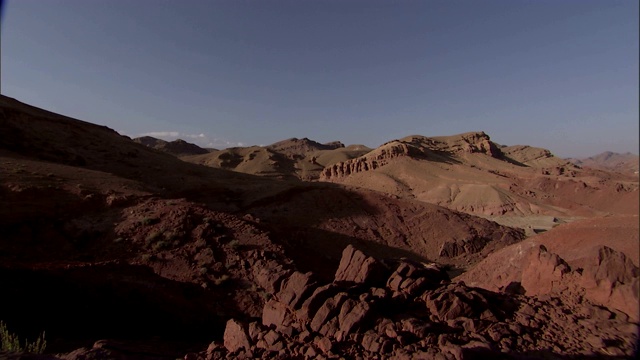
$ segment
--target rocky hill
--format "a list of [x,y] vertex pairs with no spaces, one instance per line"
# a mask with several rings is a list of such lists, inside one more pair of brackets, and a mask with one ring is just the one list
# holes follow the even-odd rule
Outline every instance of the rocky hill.
[[516,145],[514,146],[505,146],[500,148],[501,151],[507,159],[512,160],[520,164],[527,166],[541,168],[566,168],[571,169],[573,168],[568,160],[564,160],[553,155],[550,150],[524,145]]
[[[389,142],[362,156],[326,167],[319,178],[323,181],[353,185],[383,192],[401,198],[409,198],[436,204],[460,211],[492,217],[545,215],[563,217],[594,215],[599,212],[615,212],[632,213],[638,209],[632,204],[637,195],[638,182],[632,178],[584,170],[563,159],[553,156],[549,150],[525,146],[500,146],[492,142],[486,133],[476,132],[446,137],[436,137],[412,136]],[[608,202],[599,201],[605,196],[609,198]]]
[[640,157],[636,154],[628,153],[621,154],[607,151],[591,157],[578,159],[572,158],[567,160],[579,166],[614,171],[629,174],[638,175],[640,161]]
[[134,138],[133,141],[166,153],[176,156],[182,156],[204,154],[208,153],[209,151],[198,146],[180,139],[172,141],[166,141],[148,136]]
[[292,138],[266,146],[238,147],[215,151],[205,155],[187,157],[183,160],[212,167],[226,169],[249,174],[280,178],[307,180],[317,180],[323,168],[335,163],[353,158],[369,152],[371,149],[361,145],[354,145],[346,146],[338,141],[322,144],[306,138],[300,139]]
[[451,162],[458,157],[464,157],[464,154],[483,154],[493,158],[524,166],[540,168],[571,166],[570,162],[554,157],[549,150],[524,146],[506,146],[500,147],[491,141],[489,136],[483,132],[471,132],[453,136],[435,137],[411,136],[385,143],[375,150],[360,157],[325,168],[321,175],[321,179],[326,180],[333,178],[346,176],[357,172],[372,170],[390,163],[393,158],[407,157],[429,161]]
[[338,141],[331,142],[326,144],[322,144],[307,138],[300,139],[294,138],[290,138],[265,147],[279,153],[283,154],[291,158],[300,157],[304,158],[309,153],[324,150],[332,150],[345,147],[345,145]]

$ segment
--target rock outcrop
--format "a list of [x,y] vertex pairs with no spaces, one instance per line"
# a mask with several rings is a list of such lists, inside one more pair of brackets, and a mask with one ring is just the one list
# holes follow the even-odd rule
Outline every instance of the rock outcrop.
[[[223,343],[213,342],[206,351],[186,355],[190,359],[256,358],[423,358],[458,359],[504,356],[503,352],[529,353],[544,356],[552,351],[575,356],[582,354],[604,354],[631,355],[637,335],[632,324],[608,310],[586,303],[579,303],[546,295],[540,298],[496,293],[486,290],[470,288],[463,283],[451,283],[444,271],[434,264],[424,264],[403,260],[383,263],[350,246],[345,249],[334,281],[323,285],[314,281],[312,273],[288,272],[274,262],[261,261],[253,266],[256,279],[270,289],[270,300],[264,305],[262,319],[244,324],[235,320],[228,320]],[[540,248],[536,256],[532,255],[531,262],[550,269],[552,278],[565,273],[562,261]],[[586,322],[605,324],[597,334],[585,329]],[[605,250],[602,264],[611,258]],[[620,265],[605,266],[601,273]]]
[[383,266],[375,259],[366,255],[349,244],[344,250],[339,267],[335,275],[335,281],[338,282],[342,281],[351,282],[358,284],[377,284],[382,277],[384,270]]
[[553,292],[560,292],[567,289],[564,279],[565,275],[572,270],[567,263],[557,255],[549,252],[542,244],[537,249],[533,250],[526,261],[527,265],[523,270],[521,284],[527,290],[527,294],[532,295],[536,295],[547,294]]
[[400,141],[393,141],[387,143],[365,155],[357,158],[335,164],[325,168],[320,175],[321,180],[326,180],[331,178],[347,176],[351,174],[375,169],[384,166],[393,159],[405,156],[420,156],[423,154],[420,149],[410,144],[407,144]]
[[548,295],[571,294],[588,299],[594,303],[622,311],[634,321],[639,321],[639,290],[640,270],[624,254],[602,245],[597,251],[597,255],[592,258],[583,268],[573,269],[561,258],[556,254],[547,251],[545,247],[541,245],[530,253],[523,268],[521,284],[527,295]]
[[597,256],[593,258],[592,263],[585,267],[582,272],[580,279],[580,286],[585,289],[585,296],[595,302],[613,308],[618,309],[628,314],[633,320],[638,321],[640,317],[638,306],[640,289],[639,283],[640,279],[640,271],[624,253],[616,251],[606,246],[601,246],[598,250]]
[[463,153],[480,153],[495,157],[501,157],[501,151],[484,132],[471,132],[453,136],[437,137],[411,136],[398,140],[388,142],[367,154],[357,158],[335,164],[324,169],[321,174],[321,180],[328,180],[347,176],[356,173],[373,170],[386,165],[394,159],[404,157],[440,159]]

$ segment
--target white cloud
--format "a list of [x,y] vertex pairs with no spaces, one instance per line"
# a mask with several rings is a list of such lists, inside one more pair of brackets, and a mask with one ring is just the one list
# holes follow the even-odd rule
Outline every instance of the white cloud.
[[201,147],[222,149],[232,147],[242,147],[246,145],[242,142],[236,142],[207,135],[203,133],[197,134],[191,134],[181,133],[177,131],[153,131],[141,134],[138,136],[149,136],[159,138],[164,140],[171,141],[181,138],[182,139],[187,139],[191,142]]
[[140,136],[148,136],[161,138],[166,137],[176,137],[176,138],[180,136],[180,134],[179,132],[171,131],[165,131],[163,132],[150,132],[141,134]]
[[188,138],[196,139],[205,138],[206,138],[206,135],[202,133],[200,134],[182,134],[181,136]]

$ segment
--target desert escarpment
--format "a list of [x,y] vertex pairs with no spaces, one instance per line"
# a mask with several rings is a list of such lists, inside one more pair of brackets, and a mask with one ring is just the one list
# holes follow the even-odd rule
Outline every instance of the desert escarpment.
[[361,157],[332,165],[324,169],[321,174],[321,180],[344,177],[353,174],[376,169],[386,165],[394,159],[401,157],[408,157],[421,158],[434,161],[445,160],[449,156],[459,153],[481,153],[496,157],[500,155],[500,151],[495,144],[491,142],[489,136],[482,132],[472,132],[450,137],[438,137],[430,138],[422,136],[412,136],[386,143],[373,151]]
[[354,145],[346,146],[339,141],[335,141],[323,144],[307,138],[291,138],[266,146],[236,147],[212,151],[208,154],[183,157],[183,160],[212,167],[250,174],[285,179],[296,179],[309,181],[317,180],[321,172],[326,166],[360,156],[372,150],[362,145]]
[[537,216],[549,216],[569,219],[574,216],[599,216],[606,213],[637,213],[637,195],[638,183],[634,178],[621,174],[607,173],[589,169],[582,169],[566,160],[554,156],[549,150],[522,145],[510,146],[500,146],[492,142],[486,133],[476,132],[444,137],[411,136],[390,142],[362,156],[326,167],[319,177],[323,181],[361,187],[389,194],[394,197],[413,199],[446,207],[454,210],[495,218],[506,216],[518,217]]

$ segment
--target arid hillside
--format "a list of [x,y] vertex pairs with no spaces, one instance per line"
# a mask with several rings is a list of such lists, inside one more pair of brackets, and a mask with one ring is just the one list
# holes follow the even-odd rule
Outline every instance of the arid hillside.
[[638,305],[640,273],[638,266],[640,258],[639,220],[637,215],[620,215],[607,217],[585,219],[562,225],[514,245],[502,249],[492,254],[457,279],[469,285],[499,292],[508,288],[520,288],[523,293],[540,295],[564,292],[572,292],[590,299],[596,303],[623,311],[637,321],[640,317]]
[[[634,211],[624,194],[636,194],[633,181],[609,172],[590,172],[576,180],[571,173],[586,174],[567,165],[532,167],[522,158],[508,157],[482,133],[446,138],[409,137],[374,150],[293,139],[266,147],[232,149],[189,157],[186,161],[129,139],[108,128],[45,111],[3,96],[0,100],[0,278],[5,296],[0,297],[0,318],[12,332],[30,340],[45,330],[47,342],[45,354],[29,355],[19,351],[0,350],[0,358],[77,360],[81,359],[362,358],[520,358],[633,356],[637,346],[637,317],[617,300],[626,297],[638,268],[620,255],[637,250],[631,246],[616,247],[605,235],[620,236],[605,225],[600,241],[618,253],[597,247],[597,256],[621,268],[616,294],[606,297],[599,286],[584,284],[565,294],[533,292],[527,282],[534,275],[519,275],[526,293],[499,288],[479,289],[449,279],[506,250],[529,242],[524,231],[456,210],[448,201],[445,208],[426,199],[409,175],[413,168],[433,171],[432,179],[444,185],[449,171],[453,183],[494,180],[496,186],[518,180],[516,195],[537,200],[544,211],[573,211],[593,216],[609,210],[594,207],[603,199],[619,201],[606,206]],[[395,166],[405,187],[394,193],[348,180],[382,179]],[[604,278],[595,266],[577,265],[569,252],[549,246],[549,251],[561,253],[573,267],[582,266],[581,279],[597,281]],[[561,194],[569,194],[583,180],[585,197],[561,208]],[[326,181],[301,182],[305,176],[323,176]],[[611,184],[621,184],[617,192],[598,192]],[[199,164],[207,159],[220,162],[215,167]],[[544,234],[553,234],[575,223],[559,226]],[[554,194],[556,200],[544,202],[541,194]],[[527,187],[536,184],[535,196],[526,194]],[[583,297],[579,289],[597,289]],[[243,168],[267,177],[239,172]]]
[[185,141],[181,139],[179,139],[172,141],[166,141],[149,136],[144,136],[142,137],[134,138],[133,141],[158,150],[178,157],[183,156],[203,154],[209,153],[209,151],[194,144]]
[[266,146],[238,147],[215,151],[204,155],[184,157],[185,161],[244,173],[271,177],[310,180],[315,180],[319,178],[321,172],[325,167],[363,155],[372,150],[362,145],[354,145],[346,146],[338,141],[324,144],[305,138],[301,139],[292,138]]
[[466,133],[447,137],[436,137],[412,136],[389,142],[360,157],[332,165],[323,170],[320,180],[372,189],[402,198],[410,198],[447,207],[454,210],[491,217],[544,215],[568,218],[576,216],[599,216],[608,213],[638,213],[638,179],[624,175],[580,168],[565,160],[553,156],[548,150],[526,146],[497,146],[485,133]]
[[640,159],[638,155],[629,153],[621,154],[607,151],[591,157],[576,159],[573,158],[568,160],[579,166],[597,169],[614,171],[626,174],[634,175],[638,176],[638,172],[640,167]]

